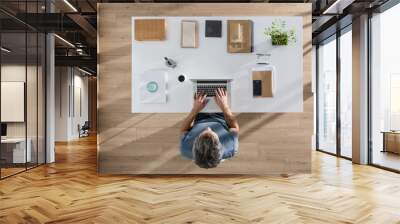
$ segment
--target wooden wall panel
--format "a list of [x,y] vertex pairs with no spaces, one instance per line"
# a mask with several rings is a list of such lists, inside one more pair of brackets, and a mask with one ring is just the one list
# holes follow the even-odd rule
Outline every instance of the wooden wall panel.
[[[169,3],[164,4],[154,3],[133,4],[129,3],[99,3],[98,8],[98,149],[98,169],[101,174],[111,173],[116,174],[271,174],[311,172],[311,138],[313,131],[313,99],[311,87],[311,4],[273,4],[261,3],[241,4],[209,3],[201,4],[189,3],[185,4]],[[240,153],[234,158],[225,162],[215,169],[204,170],[199,168],[190,161],[181,158],[179,151],[179,128],[183,118],[187,114],[131,114],[131,16],[162,16],[303,16],[304,76],[304,113],[255,113],[237,114],[241,128],[240,139]]]

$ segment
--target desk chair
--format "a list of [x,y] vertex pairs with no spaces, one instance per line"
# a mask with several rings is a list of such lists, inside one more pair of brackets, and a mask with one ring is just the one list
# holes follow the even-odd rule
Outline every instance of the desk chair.
[[87,137],[89,135],[89,131],[90,127],[89,121],[85,121],[84,125],[81,128],[79,124],[78,126],[79,136],[79,138],[83,137]]

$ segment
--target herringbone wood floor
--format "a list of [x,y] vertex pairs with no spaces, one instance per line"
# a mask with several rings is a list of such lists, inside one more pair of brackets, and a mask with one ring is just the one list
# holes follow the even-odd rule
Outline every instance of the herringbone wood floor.
[[227,176],[97,176],[96,171],[96,139],[92,137],[80,141],[57,145],[57,163],[43,166],[19,175],[0,181],[0,223],[173,223],[342,223],[400,223],[400,175],[381,170],[373,167],[353,165],[348,161],[320,153],[313,153],[313,174],[301,175],[275,177]]

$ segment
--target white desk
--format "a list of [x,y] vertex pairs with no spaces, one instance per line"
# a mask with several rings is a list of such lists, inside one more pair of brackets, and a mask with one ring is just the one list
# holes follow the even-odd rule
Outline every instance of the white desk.
[[[9,147],[13,147],[11,148],[12,152],[12,163],[20,163],[31,162],[31,158],[32,154],[31,153],[31,148],[32,142],[30,138],[29,137],[25,143],[25,138],[7,138],[5,139],[1,139],[2,148],[3,147],[7,147],[6,149],[2,150],[3,151],[9,150],[8,146]],[[25,152],[25,146],[26,142],[28,143]]]
[[[259,16],[237,17],[132,17],[132,113],[171,113],[189,112],[193,103],[193,89],[191,79],[202,78],[211,78],[215,79],[228,78],[233,80],[231,84],[231,108],[233,112],[303,112],[303,48],[302,43],[303,29],[302,17],[298,16],[288,17],[279,17]],[[276,92],[273,98],[255,98],[252,94],[252,80],[251,71],[256,65],[256,53],[268,53],[272,55],[270,61],[276,68]],[[254,53],[239,53],[233,54],[227,52],[227,21],[236,19],[249,19],[253,21]],[[166,94],[166,102],[160,103],[143,103],[140,98],[141,80],[153,72],[165,72],[167,77]],[[164,18],[167,25],[166,41],[135,41],[134,36],[134,22],[136,18]],[[297,37],[297,42],[287,46],[272,46],[270,41],[264,36],[264,30],[276,19],[282,19],[286,21],[288,29],[295,28]],[[181,20],[198,20],[199,36],[199,48],[180,48]],[[222,38],[205,38],[205,20],[222,20]],[[164,56],[177,61],[177,67],[173,69],[165,67]],[[183,82],[179,82],[178,78],[182,73],[187,79]]]

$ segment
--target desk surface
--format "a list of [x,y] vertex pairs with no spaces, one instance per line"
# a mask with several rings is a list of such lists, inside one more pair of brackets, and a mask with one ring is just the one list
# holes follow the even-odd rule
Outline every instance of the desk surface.
[[[205,79],[209,78],[216,79],[228,78],[232,79],[231,86],[231,108],[233,112],[303,112],[303,74],[302,17],[279,17],[259,16],[237,17],[132,17],[132,113],[169,113],[190,112],[193,102],[193,87],[190,79]],[[265,98],[253,97],[251,70],[258,66],[256,53],[267,53],[271,53],[270,63],[275,67],[276,91],[273,98]],[[227,53],[227,20],[251,19],[253,23],[253,53]],[[167,74],[166,89],[166,100],[162,103],[144,103],[140,100],[142,79],[154,71],[163,71]],[[145,18],[164,18],[168,29],[166,41],[135,41],[134,36],[134,20]],[[289,46],[272,46],[271,41],[265,37],[264,30],[276,19],[284,19],[288,27],[296,29],[297,41]],[[198,21],[199,48],[180,48],[181,20],[194,20]],[[205,20],[222,20],[222,38],[205,38]],[[172,69],[165,67],[164,56],[177,61],[177,67]],[[179,82],[178,77],[183,74],[187,79],[183,82]]]
[[[6,143],[4,144],[8,143],[13,144],[18,143],[25,142],[25,138],[4,138],[6,139],[1,139],[1,143]],[[27,140],[28,141],[30,141],[29,137]]]
[[381,133],[386,134],[400,134],[400,131],[381,131]]

